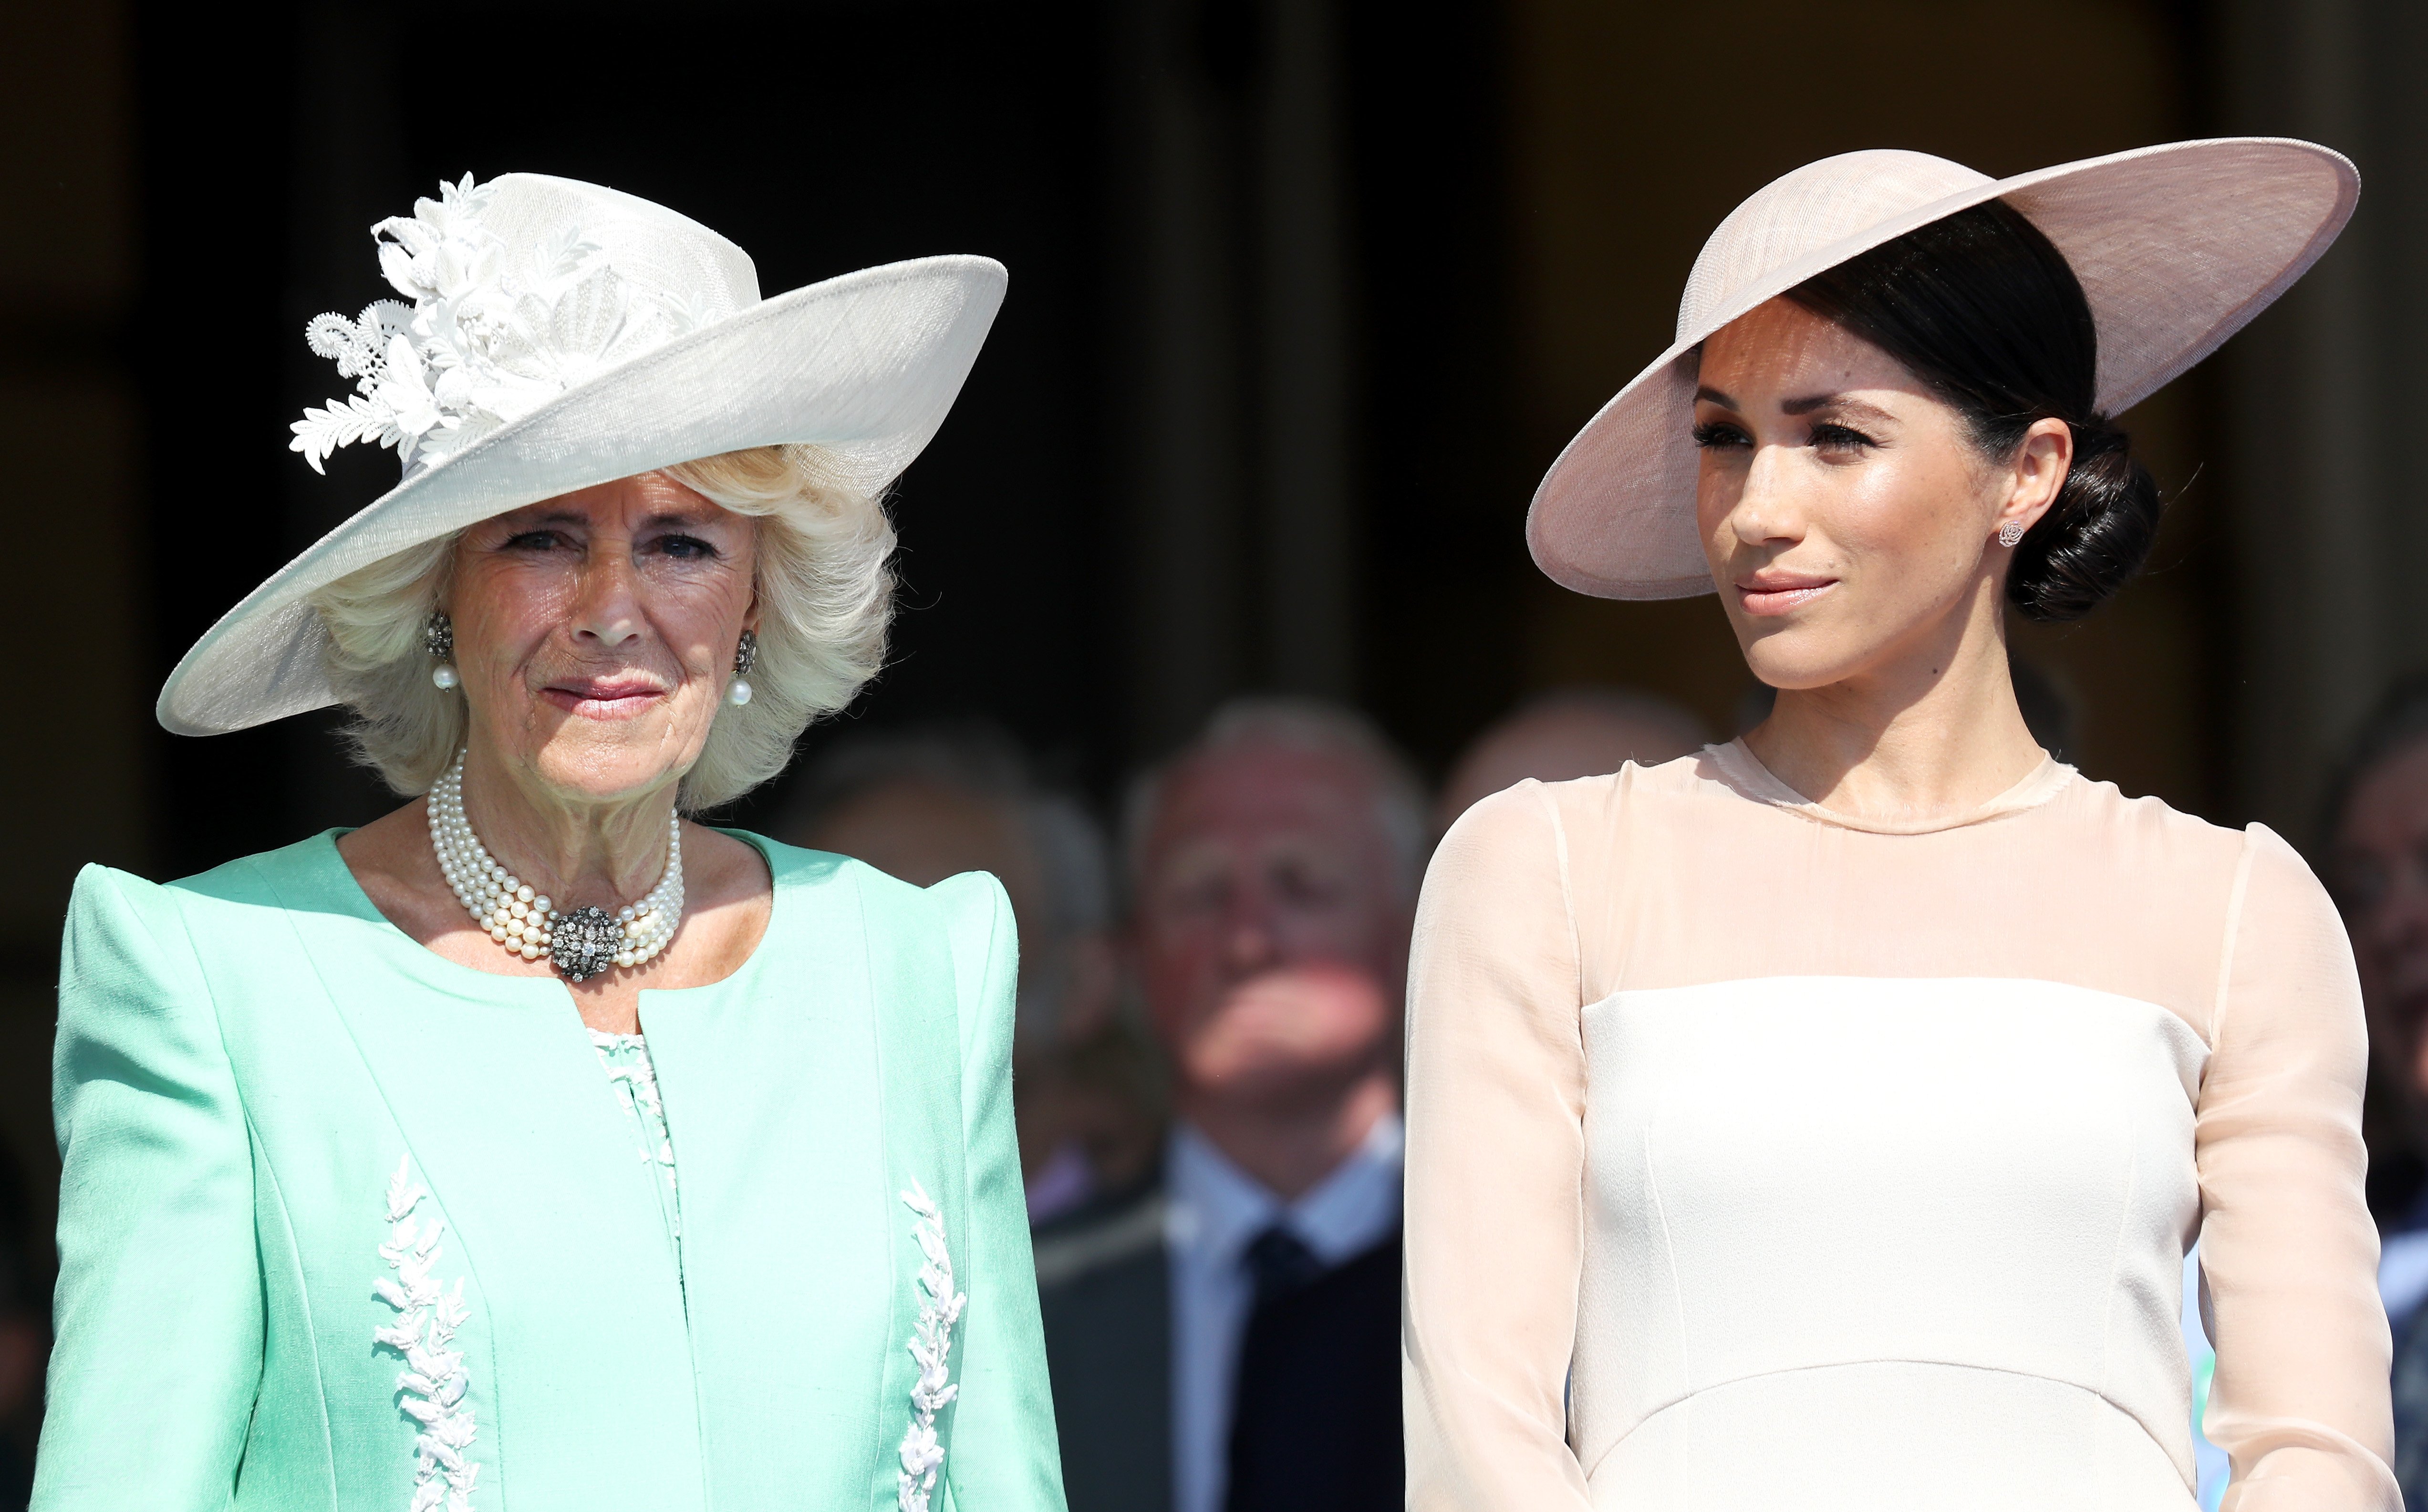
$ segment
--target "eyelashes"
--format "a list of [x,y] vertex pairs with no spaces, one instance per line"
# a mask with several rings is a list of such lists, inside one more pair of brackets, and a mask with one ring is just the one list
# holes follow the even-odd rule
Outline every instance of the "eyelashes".
[[[1817,451],[1842,452],[1876,449],[1879,443],[1871,436],[1842,423],[1821,422],[1813,425],[1809,433],[1808,444]],[[1695,425],[1690,433],[1695,446],[1703,451],[1742,450],[1752,447],[1752,438],[1741,426],[1726,421],[1708,421]]]

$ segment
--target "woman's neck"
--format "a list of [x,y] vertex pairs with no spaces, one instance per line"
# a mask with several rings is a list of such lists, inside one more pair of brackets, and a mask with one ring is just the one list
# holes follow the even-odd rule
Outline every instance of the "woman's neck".
[[1977,603],[1933,641],[1842,682],[1810,689],[1782,689],[1769,717],[1744,737],[1756,757],[1781,781],[1820,806],[1864,820],[1906,823],[1960,816],[2013,786],[2042,763],[2043,753],[2020,715],[2010,674],[2000,608],[1993,594],[1986,604]]
[[467,751],[463,785],[466,815],[484,846],[512,873],[566,910],[595,904],[613,911],[646,895],[661,877],[667,862],[667,835],[678,789],[674,781],[648,792],[605,801],[573,800],[542,783],[534,772],[515,770],[475,741]]

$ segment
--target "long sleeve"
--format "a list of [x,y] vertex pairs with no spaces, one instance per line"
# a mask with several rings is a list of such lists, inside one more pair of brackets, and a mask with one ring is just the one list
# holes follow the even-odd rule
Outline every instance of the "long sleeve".
[[1558,822],[1541,786],[1529,781],[1476,806],[1445,836],[1427,875],[1413,942],[1408,1014],[1406,1241],[1403,1373],[1410,1508],[1553,1510],[1589,1505],[1584,1474],[1566,1440],[1565,1388],[1573,1348],[1583,1245],[1585,1062],[1581,1030],[1579,958]]
[[2376,1236],[2364,1202],[2360,1109],[2368,1049],[2357,981],[2344,930],[2323,890],[2283,840],[2256,825],[2246,836],[2195,1132],[2203,1207],[2202,1253],[2210,1327],[2219,1360],[2205,1431],[2234,1463],[2223,1512],[2399,1512],[2388,1398],[2388,1332],[2375,1283]]
[[983,874],[970,874],[939,883],[934,893],[948,917],[960,986],[962,1088],[972,1255],[952,1444],[945,1473],[955,1512],[1063,1512],[1065,1500],[1012,1112],[1011,1066],[1017,952],[1013,916],[1001,885]]
[[110,1508],[216,1508],[228,1503],[262,1372],[263,1329],[248,1129],[215,1014],[173,896],[161,887],[90,866],[77,879],[65,939],[55,1064],[55,1109],[62,1162],[56,1327],[33,1507],[68,1512]]

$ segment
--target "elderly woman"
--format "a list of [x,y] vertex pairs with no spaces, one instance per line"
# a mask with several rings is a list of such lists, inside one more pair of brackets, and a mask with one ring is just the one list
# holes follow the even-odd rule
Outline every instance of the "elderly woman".
[[915,890],[858,864],[687,820],[777,774],[805,724],[845,704],[879,664],[893,536],[876,497],[942,423],[1001,299],[1003,270],[983,258],[936,258],[856,273],[763,302],[740,249],[663,207],[589,185],[512,174],[378,226],[383,270],[406,300],[313,321],[308,337],[361,390],[295,427],[308,461],[356,440],[395,446],[405,481],[289,565],[212,630],[170,678],[159,713],[172,731],[209,734],[339,700],[355,710],[359,753],[413,802],[358,831],[323,835],[164,887],[95,867],[79,879],[66,937],[56,1088],[64,1172],[57,1321],[37,1507],[604,1508],[982,1506],[1053,1512],[1062,1504],[1008,1093],[1016,950],[1003,890],[982,874]]

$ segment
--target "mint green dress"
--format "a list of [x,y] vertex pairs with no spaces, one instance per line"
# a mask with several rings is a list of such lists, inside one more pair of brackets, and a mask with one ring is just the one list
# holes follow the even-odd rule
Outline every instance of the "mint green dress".
[[916,890],[854,862],[744,836],[768,858],[775,896],[767,934],[739,973],[714,987],[642,993],[642,1041],[594,1044],[563,984],[462,968],[419,946],[376,912],[326,835],[165,886],[94,866],[79,878],[66,933],[54,1090],[63,1168],[56,1332],[33,1506],[42,1509],[333,1508],[500,1512],[789,1508],[1062,1512],[1062,1494],[1010,1112],[1009,1062],[1016,945],[1003,890],[982,874]]

